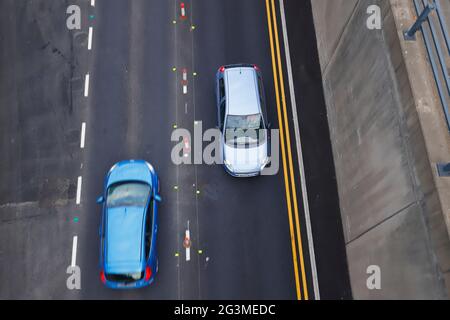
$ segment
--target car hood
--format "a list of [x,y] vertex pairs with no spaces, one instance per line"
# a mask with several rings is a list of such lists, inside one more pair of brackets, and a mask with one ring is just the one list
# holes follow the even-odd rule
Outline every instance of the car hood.
[[259,146],[251,148],[237,148],[229,146],[226,144],[224,144],[224,160],[233,168],[228,168],[237,173],[253,172],[257,172],[261,170],[261,166],[263,166],[267,158],[267,142]]

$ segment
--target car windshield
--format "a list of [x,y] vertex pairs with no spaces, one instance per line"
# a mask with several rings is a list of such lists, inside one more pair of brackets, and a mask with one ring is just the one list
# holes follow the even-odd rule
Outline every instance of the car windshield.
[[150,186],[146,184],[142,183],[132,182],[134,183],[127,183],[117,184],[112,186],[108,189],[107,202],[107,208],[124,207],[144,207],[146,206],[150,191]]
[[230,115],[227,118],[225,133],[225,141],[227,145],[234,146],[244,146],[251,147],[256,146],[262,144],[265,140],[265,132],[264,128],[263,121],[261,114],[257,114],[253,115],[246,115],[242,116]]

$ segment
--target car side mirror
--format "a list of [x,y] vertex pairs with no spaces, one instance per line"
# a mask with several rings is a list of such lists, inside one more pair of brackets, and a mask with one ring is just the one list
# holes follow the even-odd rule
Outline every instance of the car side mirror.
[[161,195],[156,194],[155,193],[154,198],[157,202],[161,202],[162,200],[163,199],[159,196]]
[[97,198],[96,202],[97,204],[101,204],[104,203],[105,200],[103,196],[101,196]]

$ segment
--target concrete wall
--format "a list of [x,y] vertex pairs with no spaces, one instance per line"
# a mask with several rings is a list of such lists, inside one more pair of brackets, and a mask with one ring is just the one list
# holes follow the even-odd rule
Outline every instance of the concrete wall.
[[[342,219],[344,229],[353,295],[357,299],[445,299],[449,297],[450,287],[445,278],[449,279],[450,261],[450,242],[439,196],[437,191],[424,137],[400,43],[395,17],[389,0],[311,0],[318,42],[339,193]],[[366,26],[368,7],[374,4],[381,6],[383,21],[382,30],[369,30]],[[366,271],[371,264],[381,267],[381,290],[369,290],[365,282],[369,276]]]

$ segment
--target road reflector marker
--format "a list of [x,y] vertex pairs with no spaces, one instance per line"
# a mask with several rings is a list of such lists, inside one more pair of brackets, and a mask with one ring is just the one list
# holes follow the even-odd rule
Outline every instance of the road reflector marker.
[[183,2],[181,2],[180,5],[180,9],[181,15],[180,13],[180,18],[184,20],[185,19],[187,18],[186,13],[185,3]]
[[191,31],[195,29],[196,28],[193,24],[191,27]]
[[175,254],[175,257],[179,257],[179,253],[177,251]]
[[182,70],[182,83],[181,81],[183,88],[183,94],[186,95],[188,91],[187,85],[188,83],[188,75],[187,70],[188,69],[184,68]]
[[203,250],[198,250],[198,254],[201,254],[199,255],[203,254]]
[[[190,230],[188,229],[185,232],[185,237],[183,241],[183,246],[186,250],[186,261],[190,261],[190,249],[192,242],[191,244],[190,234]],[[189,229],[189,221],[188,223],[188,227]]]
[[189,140],[186,136],[184,139],[184,146],[187,151],[190,150],[190,145]]
[[186,236],[184,239],[183,244],[184,247],[186,248],[190,248],[191,244],[191,242],[190,238]]
[[176,72],[177,68],[175,67],[173,67],[172,70],[174,72]]
[[178,186],[175,185],[174,188],[174,190],[178,190]]

